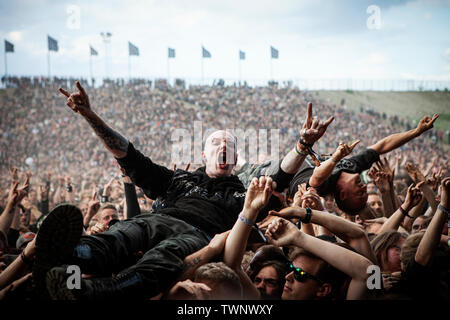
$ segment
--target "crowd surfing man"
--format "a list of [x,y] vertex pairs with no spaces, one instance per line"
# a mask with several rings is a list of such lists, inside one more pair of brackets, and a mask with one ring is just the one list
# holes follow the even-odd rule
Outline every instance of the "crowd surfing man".
[[[149,198],[159,200],[152,213],[139,215],[126,221],[117,222],[107,231],[98,235],[82,236],[82,216],[79,209],[70,205],[61,205],[55,208],[42,225],[36,239],[36,254],[33,269],[34,288],[45,297],[49,294],[51,298],[63,299],[147,298],[155,296],[169,288],[181,273],[185,257],[206,246],[214,235],[231,229],[244,205],[245,189],[240,180],[231,174],[237,160],[236,138],[227,131],[216,131],[208,137],[202,154],[205,166],[191,173],[180,169],[175,171],[154,163],[134,148],[133,144],[111,128],[91,109],[88,97],[81,85],[77,82],[78,93],[71,94],[60,88],[60,92],[68,98],[67,105],[86,120],[104,145],[113,155],[135,185],[140,187]],[[65,264],[79,265],[83,274],[104,275],[99,278],[82,279],[81,289],[68,289]],[[274,182],[273,188],[286,188],[292,177],[281,169],[272,177]],[[322,123],[318,123],[323,129],[307,136],[310,141],[317,141],[326,131]],[[285,160],[284,167],[288,168],[294,164]],[[269,201],[265,212],[274,208]],[[137,257],[138,252],[144,253],[141,257]],[[230,154],[233,161],[228,161]]]
[[[366,185],[361,182],[360,173],[371,168],[372,164],[380,160],[380,155],[385,154],[401,146],[432,128],[435,121],[439,116],[435,113],[432,118],[426,116],[422,118],[416,128],[403,132],[392,134],[365,149],[354,156],[344,159],[344,157],[351,153],[355,147],[360,141],[358,140],[350,144],[340,143],[334,154],[324,162],[318,163],[306,157],[312,151],[312,144],[300,139],[296,146],[297,153],[307,161],[300,162],[296,169],[296,173],[290,184],[288,195],[291,199],[297,191],[299,185],[304,184],[306,189],[313,188],[320,196],[333,195],[337,205],[341,210],[350,215],[354,215],[358,214],[367,216],[365,218],[371,217],[367,210],[367,203],[368,197]],[[305,127],[302,131],[306,131]]]

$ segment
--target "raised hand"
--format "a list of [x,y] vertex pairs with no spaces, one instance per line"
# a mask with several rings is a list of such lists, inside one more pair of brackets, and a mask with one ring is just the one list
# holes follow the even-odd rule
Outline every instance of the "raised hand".
[[436,172],[432,173],[431,178],[427,178],[426,181],[427,184],[431,187],[433,191],[437,191],[438,189],[438,187],[443,177],[443,175],[442,166],[438,172]]
[[302,203],[301,207],[304,208],[310,208],[316,210],[323,211],[324,209],[321,199],[317,192],[315,188],[309,187],[307,191],[301,196]]
[[279,247],[284,246],[288,246],[293,244],[296,237],[298,237],[302,232],[292,223],[282,218],[275,218],[271,223],[267,229],[265,235],[269,243]]
[[27,177],[25,181],[20,188],[18,188],[18,184],[19,184],[17,181],[12,183],[9,192],[8,198],[8,202],[12,202],[11,203],[13,207],[19,204],[26,195],[27,195],[29,186],[29,177]]
[[338,147],[335,152],[332,156],[332,158],[334,162],[338,162],[345,157],[349,155],[360,141],[361,140],[357,140],[352,143],[346,144],[345,143],[341,141]]
[[415,183],[418,183],[422,181],[426,181],[425,177],[424,176],[420,170],[414,165],[410,162],[407,162],[405,166],[405,168],[408,174]]
[[11,163],[9,166],[9,171],[12,183],[13,182],[19,181],[18,180],[18,168],[13,166],[12,165]]
[[91,197],[91,198],[88,203],[88,207],[87,216],[91,217],[91,218],[97,213],[100,208],[100,201],[97,200],[97,192],[95,191]]
[[274,189],[275,189],[276,183],[272,181],[272,178],[264,176],[259,177],[261,178],[253,178],[248,188],[244,204],[244,209],[258,211],[262,209],[267,203]]
[[426,182],[421,182],[415,187],[414,188],[414,184],[411,184],[408,189],[404,204],[406,206],[405,210],[408,211],[410,210],[418,204],[421,200],[423,195],[420,189],[421,185]]
[[438,114],[434,114],[432,118],[431,118],[428,116],[423,117],[419,122],[417,126],[417,131],[419,135],[428,130],[432,128],[434,123],[439,116]]
[[324,134],[329,124],[335,119],[332,115],[328,120],[324,122],[320,122],[318,119],[313,117],[312,112],[312,104],[310,101],[307,106],[307,115],[306,120],[301,129],[300,132],[301,139],[306,143],[312,145],[321,138]]
[[67,97],[67,104],[74,112],[79,113],[82,115],[86,115],[91,109],[89,99],[84,89],[79,82],[80,81],[76,81],[76,85],[78,90],[78,92],[70,94],[70,93],[65,90],[59,87],[59,91]]
[[381,160],[376,162],[375,164],[377,168],[379,171],[384,173],[387,178],[389,182],[389,183],[393,183],[395,173],[395,169],[391,169],[388,161],[387,158],[385,158]]
[[103,223],[99,222],[97,222],[90,230],[88,233],[88,234],[93,235],[102,233],[108,230],[109,230],[109,225],[104,225]]
[[448,178],[443,179],[441,183],[441,200],[440,202],[442,206],[448,210],[450,209],[450,177],[446,177]]

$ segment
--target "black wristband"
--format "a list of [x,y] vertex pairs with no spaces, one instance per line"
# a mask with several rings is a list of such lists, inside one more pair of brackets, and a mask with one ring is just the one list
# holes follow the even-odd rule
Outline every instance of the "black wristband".
[[312,210],[309,208],[305,208],[306,212],[305,218],[303,219],[302,220],[303,223],[308,224],[310,222],[312,215]]
[[32,265],[33,261],[29,258],[25,256],[24,251],[25,250],[23,250],[20,255],[21,260],[26,264],[28,265]]
[[403,215],[408,217],[412,219],[414,219],[413,217],[409,215],[407,211],[405,210],[400,206],[399,208],[401,212]]

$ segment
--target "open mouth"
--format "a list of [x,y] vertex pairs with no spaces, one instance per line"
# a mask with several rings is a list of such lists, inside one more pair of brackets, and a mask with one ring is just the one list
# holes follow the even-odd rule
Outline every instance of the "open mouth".
[[223,151],[219,153],[218,158],[218,165],[220,169],[227,169],[228,167],[227,160],[227,156],[226,151]]

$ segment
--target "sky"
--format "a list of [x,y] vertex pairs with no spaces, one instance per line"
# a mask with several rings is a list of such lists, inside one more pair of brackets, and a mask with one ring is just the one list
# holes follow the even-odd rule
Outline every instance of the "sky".
[[[405,79],[450,81],[450,1],[390,0],[317,0],[313,1],[293,0],[229,0],[225,1],[207,0],[157,0],[99,1],[0,0],[0,38],[13,42],[15,52],[7,54],[8,73],[18,75],[48,75],[47,34],[58,41],[59,51],[50,53],[51,74],[59,76],[90,77],[90,62],[94,76],[129,77],[179,77],[187,79],[213,78],[236,79],[306,79]],[[128,56],[128,40],[139,48],[140,56]],[[103,42],[100,32],[110,32],[112,36],[109,45]],[[211,59],[201,59],[201,45],[211,52]],[[279,59],[270,59],[270,45],[279,50]],[[176,49],[176,59],[167,59],[167,47]],[[89,57],[89,44],[96,49],[100,55]],[[246,52],[246,60],[239,61],[238,50]],[[4,63],[0,63],[0,74],[6,73]]]

